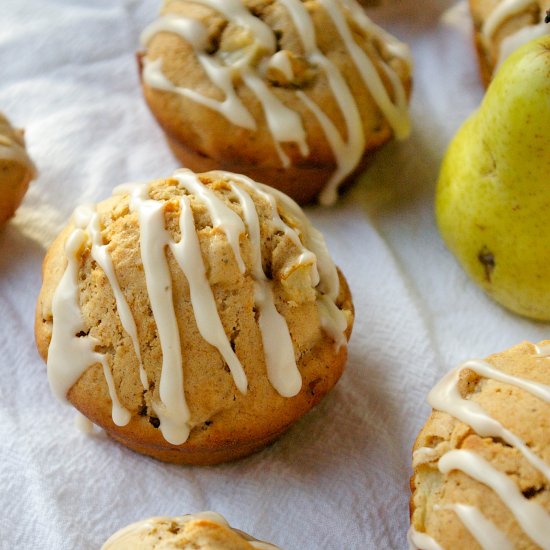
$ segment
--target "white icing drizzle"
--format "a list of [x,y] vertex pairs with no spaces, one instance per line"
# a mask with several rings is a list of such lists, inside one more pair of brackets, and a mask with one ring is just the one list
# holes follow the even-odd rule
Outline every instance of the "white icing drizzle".
[[112,403],[112,414],[113,422],[119,426],[125,426],[130,420],[131,414],[121,405],[115,390],[112,376],[105,355],[95,351],[98,341],[86,333],[86,328],[83,322],[79,303],[78,278],[79,264],[77,255],[87,241],[87,235],[82,229],[76,228],[68,237],[65,247],[67,266],[54,294],[52,302],[52,315],[55,320],[53,324],[51,341],[49,346],[47,364],[49,382],[53,393],[62,401],[66,401],[68,391],[78,380],[87,368],[98,363],[102,365]]
[[321,326],[334,341],[338,350],[342,347],[346,346],[347,340],[345,332],[347,328],[347,320],[345,316],[332,299],[327,295],[320,295],[317,301],[320,317],[320,322]]
[[[508,19],[532,6],[538,3],[534,0],[504,0],[496,6],[484,23],[481,30],[481,35],[487,46],[497,31]],[[497,69],[503,61],[514,51],[521,46],[534,39],[550,33],[549,25],[544,23],[545,13],[541,8],[541,14],[539,23],[535,25],[529,25],[521,28],[503,39],[499,46],[498,56],[496,65]]]
[[300,115],[291,109],[285,106],[283,102],[273,93],[265,82],[251,71],[247,69],[242,75],[243,81],[254,93],[260,102],[269,128],[273,137],[276,148],[284,168],[290,167],[290,160],[279,143],[288,142],[294,142],[298,144],[301,154],[305,157],[309,155],[309,149],[306,139],[306,133]]
[[249,29],[260,46],[269,52],[274,53],[276,49],[276,40],[271,28],[260,19],[252,15],[242,0],[192,0],[193,2],[207,6],[219,12],[229,21],[231,21],[242,27]]
[[94,432],[94,424],[86,417],[77,410],[75,418],[75,425],[78,430],[87,435],[92,435]]
[[[244,220],[189,170],[179,170],[173,175],[178,185],[204,204],[215,228],[224,233],[242,273],[246,271],[240,248],[240,237],[248,231],[252,259],[251,274],[255,282],[255,302],[259,312],[259,324],[263,345],[268,378],[275,389],[284,397],[294,396],[301,390],[302,381],[294,354],[294,347],[286,320],[276,309],[272,283],[267,278],[262,267],[260,224],[251,193],[255,193],[266,200],[271,207],[271,223],[275,230],[283,232],[300,250],[298,264],[311,266],[312,287],[317,287],[321,325],[338,347],[345,344],[346,317],[334,304],[339,291],[338,273],[329,256],[322,236],[311,226],[298,206],[283,195],[242,176],[221,172],[213,173],[228,181],[233,193],[241,204]],[[162,352],[162,365],[158,398],[151,405],[159,419],[161,432],[167,441],[178,446],[186,441],[192,427],[185,397],[181,345],[172,292],[172,281],[166,253],[168,247],[188,281],[191,301],[198,329],[205,341],[216,347],[229,367],[236,386],[242,393],[246,393],[248,384],[246,374],[225,333],[208,280],[189,197],[179,196],[181,239],[176,243],[165,227],[164,201],[149,198],[148,184],[126,184],[115,189],[115,194],[130,194],[130,209],[137,214],[140,231],[140,251],[147,290]],[[122,426],[130,420],[130,413],[123,408],[117,398],[112,375],[105,356],[94,351],[99,342],[85,333],[78,297],[78,253],[85,246],[89,246],[91,255],[105,274],[112,289],[122,326],[130,337],[139,363],[141,382],[148,389],[147,376],[143,367],[136,324],[116,276],[108,245],[103,244],[99,215],[95,207],[85,206],[75,210],[74,222],[77,227],[70,234],[66,244],[67,266],[53,297],[53,331],[48,357],[48,373],[53,391],[63,401],[70,388],[87,368],[98,361],[102,364],[113,405],[113,421]],[[283,201],[292,214],[302,222],[304,245],[297,232],[281,219],[273,193]]]
[[[313,226],[297,203],[280,191],[255,182],[246,176],[224,172],[218,172],[218,174],[225,174],[256,192],[272,205],[272,222],[277,230],[282,231],[296,246],[302,250],[298,263],[303,264],[311,263],[311,271],[312,285],[316,287],[318,291],[317,304],[320,316],[321,326],[335,342],[337,349],[347,344],[347,338],[345,334],[347,327],[347,318],[343,311],[336,306],[336,302],[340,289],[339,277],[336,267],[329,254],[323,235]],[[295,230],[283,221],[278,214],[277,201],[299,221],[303,229],[303,244]]]
[[431,537],[425,533],[420,532],[416,531],[411,525],[407,534],[407,539],[409,550],[443,550],[443,548]]
[[[482,437],[500,438],[520,451],[529,463],[550,480],[550,466],[534,453],[525,442],[484,411],[480,405],[468,399],[462,398],[458,388],[460,373],[464,370],[471,370],[480,376],[517,387],[550,404],[550,386],[505,373],[485,361],[471,360],[449,372],[430,392],[428,400],[434,409],[445,412],[471,427]],[[483,458],[470,451],[464,450],[450,450],[438,460],[438,469],[445,474],[456,468],[489,487],[498,495],[515,516],[518,522],[530,538],[546,550],[550,550],[550,515],[542,506],[525,498],[513,480],[495,468]],[[444,507],[455,511],[465,526],[485,550],[506,550],[513,547],[502,531],[483,516],[480,510],[472,506],[456,503]],[[424,447],[413,452],[413,467],[429,462],[438,456],[438,450]],[[550,346],[536,346],[537,356],[546,357],[550,352]]]
[[[321,325],[334,340],[338,349],[347,343],[345,332],[347,328],[347,319],[345,313],[336,306],[336,301],[341,288],[337,269],[329,254],[324,237],[321,232],[312,225],[296,202],[286,195],[277,190],[260,185],[264,189],[269,189],[270,193],[300,222],[303,228],[303,238],[305,246],[314,256],[316,260],[313,266],[313,280],[318,282],[317,288],[319,292],[317,303],[321,321]],[[305,254],[307,260],[307,254],[303,253],[302,258]]]
[[443,507],[447,509],[454,511],[471,534],[484,550],[514,550],[515,547],[501,530],[496,527],[493,522],[486,518],[476,507],[463,504],[454,504]]
[[221,102],[202,95],[191,89],[177,86],[171,83],[164,75],[162,71],[162,59],[160,58],[150,61],[144,58],[143,78],[150,86],[158,89],[183,95],[221,114],[234,124],[252,130],[256,129],[256,124],[249,112],[244,106],[238,97],[233,87],[231,77],[231,71],[205,56],[199,56],[202,65],[209,76],[225,94],[225,99]]
[[[407,116],[406,98],[403,87],[397,84],[398,80],[393,80],[392,84],[397,96],[394,104],[390,98],[374,64],[364,51],[354,40],[349,26],[342,11],[333,0],[319,0],[330,15],[340,35],[343,39],[347,49],[350,53],[365,85],[370,92],[394,131],[398,139],[405,139],[410,134],[410,123]],[[354,1],[346,0],[345,4],[348,10],[355,16],[365,32],[370,35],[381,37],[380,28],[372,23],[361,8]],[[399,57],[403,55],[402,51],[407,48],[402,44],[396,45],[394,41],[389,41],[394,47],[393,53]],[[397,79],[395,71],[391,70],[388,64],[382,64],[387,75],[393,74]],[[388,36],[386,32],[384,39]]]
[[[252,67],[250,58],[240,59],[228,67],[223,65],[205,52],[206,29],[198,30],[199,22],[172,14],[162,17],[146,29],[142,35],[142,41],[146,46],[157,32],[171,32],[180,36],[192,46],[199,61],[213,84],[225,94],[225,101],[219,102],[188,88],[179,87],[170,82],[162,72],[162,59],[144,60],[143,79],[150,87],[181,94],[220,113],[235,125],[250,129],[256,129],[256,123],[237,95],[233,81],[234,75],[239,74],[243,82],[254,94],[260,103],[277,152],[284,168],[289,167],[291,160],[282,148],[283,143],[296,143],[303,158],[309,155],[306,132],[300,115],[285,105]],[[334,63],[318,49],[312,16],[300,0],[280,0],[288,11],[302,41],[308,61],[322,70],[328,79],[329,86],[345,121],[347,139],[342,137],[335,124],[317,104],[302,91],[294,92],[318,120],[335,157],[337,167],[319,198],[321,203],[330,204],[336,200],[338,185],[355,170],[364,152],[365,146],[364,128],[357,103],[344,76]],[[374,63],[355,41],[344,13],[345,9],[368,36],[373,36],[386,43],[389,52],[411,65],[409,48],[372,23],[355,0],[343,0],[339,3],[326,0],[319,0],[332,20],[364,83],[398,139],[405,139],[410,131],[406,94],[402,82],[393,68],[380,58],[381,66],[393,89],[394,101],[390,97]],[[252,15],[241,0],[194,0],[219,12],[229,21],[249,30],[257,46],[268,59],[267,66],[278,69],[290,80],[294,74],[286,51],[277,51],[274,33],[263,21]],[[260,67],[265,67],[267,63],[260,63]]]
[[479,375],[512,385],[532,394],[545,402],[550,403],[550,386],[545,384],[540,383],[515,376],[510,375],[493,367],[487,362],[479,360],[471,360],[463,364],[463,368],[467,368],[474,371]]
[[240,362],[232,348],[224,329],[216,307],[214,295],[206,277],[206,271],[203,260],[198,236],[195,230],[194,218],[188,197],[182,196],[180,200],[180,223],[181,237],[179,243],[170,243],[170,247],[178,264],[184,273],[189,285],[191,301],[198,329],[204,339],[213,346],[217,348],[229,367],[237,387],[242,393],[246,393],[248,384],[246,375]]
[[512,512],[520,525],[530,538],[546,550],[550,549],[550,514],[539,504],[524,497],[514,481],[505,474],[496,469],[487,461],[473,452],[461,449],[447,452],[439,461],[438,468],[444,475],[453,470],[460,470],[479,482],[488,486],[500,497],[503,502]]
[[131,338],[134,350],[139,366],[140,379],[144,389],[148,389],[149,386],[146,373],[142,361],[138,336],[136,325],[129,306],[120,287],[114,268],[112,260],[106,245],[103,244],[103,240],[101,235],[100,218],[94,206],[83,205],[76,209],[73,217],[76,226],[87,231],[91,242],[91,255],[104,272],[109,282],[114,294],[118,314],[122,325],[124,329]]
[[[297,232],[282,220],[279,214],[276,197],[282,202],[281,197],[288,197],[270,187],[258,184],[251,179],[245,176],[237,174],[231,174],[232,179],[239,182],[250,190],[255,192],[271,205],[271,223],[276,230],[282,232],[301,252],[299,259],[298,264],[304,265],[311,264],[311,271],[312,285],[317,286],[320,282],[320,276],[317,267],[317,258],[314,252],[308,249],[309,245],[304,246]],[[304,227],[306,227],[306,223],[310,225],[299,206],[293,204],[299,209],[301,221],[305,220]]]
[[228,208],[222,200],[217,197],[215,193],[202,184],[194,173],[186,169],[176,170],[173,177],[189,192],[194,194],[202,200],[206,205],[212,220],[214,227],[222,230],[225,234],[229,243],[232,247],[240,272],[244,273],[246,269],[240,250],[240,236],[245,233],[245,228],[242,220],[232,209]]
[[545,357],[549,357],[550,355],[550,343],[545,344],[541,345],[536,345],[535,348],[536,354],[540,357],[544,358]]
[[285,319],[276,309],[272,286],[262,269],[260,226],[256,209],[251,196],[232,183],[231,187],[240,202],[248,231],[252,254],[252,274],[255,280],[255,304],[258,309],[259,315],[258,322],[261,334],[268,378],[273,387],[284,397],[290,397],[295,395],[300,391],[302,384],[302,379],[296,364],[293,345],[289,329]]
[[116,548],[126,548],[128,544],[135,542],[135,537],[144,537],[164,524],[171,524],[175,523],[180,525],[199,520],[206,520],[219,525],[230,529],[239,535],[248,542],[255,548],[262,550],[280,550],[279,548],[271,544],[258,540],[243,532],[237,529],[233,529],[224,517],[217,513],[209,511],[175,517],[154,517],[134,523],[125,527],[114,534],[102,545],[101,550],[112,550]]
[[[297,95],[312,112],[319,122],[332,149],[337,162],[337,168],[327,183],[320,195],[319,200],[321,204],[331,204],[336,201],[338,185],[354,170],[364,152],[365,144],[365,136],[358,105],[343,75],[333,62],[322,53],[317,46],[315,28],[311,17],[305,5],[299,0],[279,0],[286,7],[301,38],[306,55],[313,64],[319,66],[324,72],[327,78],[334,97],[345,120],[347,140],[344,140],[334,123],[319,106],[302,91],[296,91]],[[339,20],[334,20],[334,10],[330,9],[328,13],[337,26]],[[345,43],[349,47],[346,37],[341,36]]]
[[421,447],[413,452],[413,459],[412,463],[413,469],[423,464],[430,462],[438,457],[439,453],[438,453],[437,449],[429,447]]
[[143,78],[152,87],[166,91],[180,94],[219,113],[235,125],[252,130],[256,130],[256,122],[240,100],[233,85],[231,68],[224,66],[205,53],[208,43],[208,36],[206,28],[198,21],[173,15],[167,15],[160,18],[144,30],[141,36],[142,44],[147,45],[154,35],[160,32],[170,32],[176,34],[191,45],[197,54],[198,60],[208,76],[225,95],[225,99],[221,102],[203,95],[191,89],[177,86],[167,79],[162,71],[162,61],[161,57],[151,62],[144,57]]
[[120,184],[114,187],[112,192],[112,196],[121,196],[126,194],[131,195],[132,193],[147,183],[145,182],[128,182],[126,183]]
[[519,450],[532,466],[539,470],[550,481],[550,467],[534,453],[528,447],[521,438],[517,436],[485,412],[480,405],[470,400],[461,397],[458,387],[461,370],[470,369],[480,375],[525,388],[527,387],[545,396],[550,404],[550,387],[546,396],[542,385],[503,373],[486,362],[478,361],[470,361],[451,371],[433,388],[428,397],[428,402],[433,408],[447,413],[470,426],[482,437],[497,437],[502,439]]
[[168,14],[151,23],[142,33],[140,39],[142,44],[147,45],[156,34],[160,32],[170,32],[178,35],[191,44],[193,48],[199,51],[204,50],[208,47],[208,36],[207,29],[199,21],[174,15]]
[[258,186],[274,197],[291,213],[293,217],[299,221],[303,229],[303,238],[305,247],[314,254],[316,261],[315,265],[318,272],[317,278],[313,279],[319,281],[318,288],[322,293],[327,295],[335,302],[337,298],[340,290],[340,285],[338,272],[334,263],[331,258],[322,233],[313,226],[303,211],[295,201],[283,193],[277,190],[261,184]]
[[140,226],[140,250],[150,303],[157,329],[162,351],[162,366],[159,389],[160,403],[153,403],[153,408],[160,421],[160,429],[165,439],[172,444],[179,445],[187,440],[190,430],[190,413],[185,400],[180,337],[172,296],[172,282],[165,250],[171,239],[165,228],[164,203],[149,199],[147,186],[143,186],[134,191],[131,197],[131,208],[137,212]]
[[[316,260],[314,267],[317,272],[317,278],[313,275],[314,279],[319,281],[317,287],[320,293],[326,295],[335,303],[340,292],[340,280],[336,266],[331,258],[323,235],[308,219],[301,208],[290,197],[279,191],[260,184],[261,188],[269,191],[292,215],[295,219],[299,221],[303,229],[303,238],[306,249],[311,251],[314,255]],[[325,318],[324,322],[329,323],[335,320],[335,316],[329,318]],[[340,314],[336,314],[339,318],[345,318],[344,312],[340,310]],[[342,319],[336,322],[343,324]],[[335,314],[333,310],[331,313]]]

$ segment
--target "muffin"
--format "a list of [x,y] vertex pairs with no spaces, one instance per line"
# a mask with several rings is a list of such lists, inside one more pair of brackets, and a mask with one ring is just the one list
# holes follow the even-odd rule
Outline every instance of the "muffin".
[[496,67],[513,51],[530,40],[550,33],[550,27],[545,23],[546,11],[550,9],[550,0],[523,0],[519,1],[501,0],[469,0],[474,27],[474,38],[479,60],[481,76],[484,83],[487,87]]
[[39,352],[47,362],[51,389],[61,399],[68,399],[84,416],[131,449],[168,462],[210,464],[245,456],[267,445],[316,404],[333,387],[343,371],[353,320],[353,308],[348,286],[328,255],[324,240],[293,201],[281,193],[236,174],[213,172],[197,175],[188,170],[179,170],[170,178],[141,185],[122,186],[113,197],[95,206],[80,207],[50,248],[43,264],[43,283],[36,312],[36,339]]
[[34,165],[26,151],[22,130],[14,129],[6,117],[0,112],[0,226],[14,215],[28,188],[30,181],[35,177],[36,173]]
[[523,549],[550,548],[550,340],[536,346],[526,342],[481,361],[470,361],[448,373],[430,393],[429,402],[434,410],[414,445],[411,509],[411,528],[409,535],[411,546],[422,550],[437,549],[519,548]]
[[256,549],[267,550],[278,550],[277,546],[257,540],[241,531],[233,529],[221,515],[213,512],[204,512],[196,514],[173,517],[155,517],[135,523],[124,528],[113,535],[104,544],[101,550],[252,550]]
[[141,39],[147,51],[139,55],[144,95],[149,107],[164,131],[175,156],[188,168],[199,171],[221,168],[244,174],[282,190],[300,203],[308,202],[318,195],[321,203],[329,204],[335,201],[338,187],[363,167],[370,153],[392,137],[404,138],[409,134],[408,100],[411,83],[411,66],[408,48],[370,21],[356,0],[231,0],[166,0],[163,6],[161,16],[144,31]]

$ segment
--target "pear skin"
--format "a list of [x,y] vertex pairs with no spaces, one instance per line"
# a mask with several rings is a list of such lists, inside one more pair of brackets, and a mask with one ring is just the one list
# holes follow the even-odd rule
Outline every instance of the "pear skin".
[[436,195],[436,216],[441,235],[466,272],[495,300],[516,313],[538,320],[550,321],[550,35],[526,44],[509,57],[496,74],[479,109],[473,113],[456,134],[447,151],[441,168]]

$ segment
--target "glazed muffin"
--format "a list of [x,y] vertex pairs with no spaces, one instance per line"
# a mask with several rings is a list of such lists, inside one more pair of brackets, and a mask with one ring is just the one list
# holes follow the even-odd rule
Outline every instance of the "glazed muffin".
[[39,351],[47,361],[50,384],[57,397],[67,398],[81,413],[129,448],[169,462],[208,464],[245,456],[272,442],[329,391],[343,371],[354,314],[349,289],[329,257],[324,240],[293,201],[281,193],[234,174],[217,171],[199,175],[181,169],[170,178],[119,190],[119,194],[93,207],[81,207],[50,248],[43,264],[43,284],[36,312],[36,338]]
[[429,401],[434,410],[414,445],[411,509],[411,529],[409,533],[411,547],[423,550],[496,548],[504,550],[513,548],[530,549],[550,547],[550,340],[537,345],[523,343],[503,352],[491,356],[485,361],[470,361],[453,370],[440,381],[430,394]]
[[411,68],[408,48],[371,22],[355,0],[166,0],[160,17],[143,32],[142,41],[148,50],[140,55],[143,90],[148,105],[162,127],[177,158],[187,167],[197,171],[221,168],[244,174],[280,189],[302,204],[318,196],[322,204],[335,202],[338,187],[361,169],[369,153],[393,137],[404,138],[410,133],[407,105],[411,82]]
[[520,1],[500,0],[469,0],[470,8],[474,25],[474,38],[479,60],[481,76],[485,86],[489,84],[495,69],[510,53],[528,41],[546,34],[550,33],[550,26],[545,23],[546,11],[550,9],[550,0],[524,0]]
[[202,512],[197,514],[174,517],[155,517],[135,523],[124,528],[109,538],[103,545],[101,550],[252,550],[256,549],[267,550],[279,550],[276,546],[256,539],[241,531],[232,528],[222,516],[213,512]]
[[17,208],[20,204],[28,188],[30,181],[35,177],[36,171],[33,163],[27,153],[25,147],[23,132],[13,128],[6,117],[0,112],[0,226],[14,215]]

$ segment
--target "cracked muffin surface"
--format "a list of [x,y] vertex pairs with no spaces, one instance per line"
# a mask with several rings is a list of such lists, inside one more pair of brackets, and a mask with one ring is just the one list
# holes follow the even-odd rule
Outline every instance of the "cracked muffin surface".
[[245,174],[280,189],[303,204],[320,194],[321,202],[334,202],[339,185],[354,174],[364,162],[366,154],[390,139],[393,134],[403,139],[409,132],[408,103],[411,81],[411,67],[409,49],[370,21],[355,0],[231,0],[171,0],[164,3],[160,18],[144,31],[142,39],[147,51],[141,56],[142,82],[146,101],[163,129],[175,154],[184,165],[197,171],[221,168]]
[[241,176],[220,172],[197,175],[183,169],[170,178],[130,188],[92,208],[76,209],[73,220],[52,245],[43,264],[43,284],[36,312],[36,336],[39,352],[47,360],[50,383],[56,396],[68,399],[93,422],[134,450],[172,462],[213,463],[243,456],[270,443],[329,392],[343,371],[353,315],[350,293],[344,279],[329,258],[322,236],[311,226],[298,206],[285,196]]
[[478,549],[490,543],[500,548],[520,548],[524,549],[547,548],[550,534],[550,348],[548,340],[536,346],[526,342],[481,361],[470,361],[446,375],[430,393],[429,401],[434,410],[414,445],[411,508],[411,536],[414,548],[459,548]]

